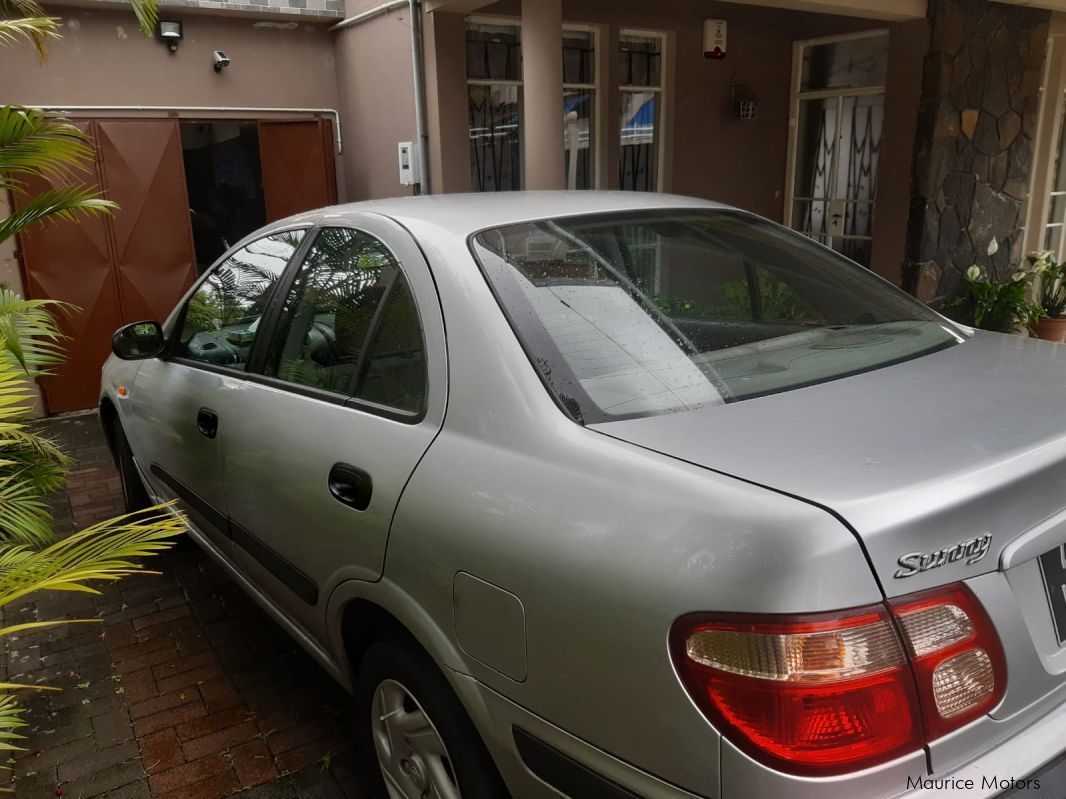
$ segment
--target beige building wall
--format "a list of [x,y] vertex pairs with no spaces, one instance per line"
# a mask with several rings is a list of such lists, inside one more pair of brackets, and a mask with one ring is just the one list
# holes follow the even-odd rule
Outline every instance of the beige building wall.
[[[399,183],[397,145],[400,141],[415,141],[414,93],[412,71],[409,9],[402,7],[334,33],[342,120],[348,141],[345,176],[349,199],[353,201],[412,194],[412,188]],[[362,10],[357,2],[354,9],[350,5],[348,13],[353,14]]]

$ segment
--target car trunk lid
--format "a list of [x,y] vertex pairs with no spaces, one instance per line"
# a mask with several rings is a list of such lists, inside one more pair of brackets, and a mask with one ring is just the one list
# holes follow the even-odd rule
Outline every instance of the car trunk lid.
[[708,406],[698,410],[590,425],[599,432],[815,503],[837,515],[854,530],[887,594],[891,597],[997,570],[1007,545],[1066,507],[1066,346],[980,332],[961,344],[910,361],[813,386],[726,405]]

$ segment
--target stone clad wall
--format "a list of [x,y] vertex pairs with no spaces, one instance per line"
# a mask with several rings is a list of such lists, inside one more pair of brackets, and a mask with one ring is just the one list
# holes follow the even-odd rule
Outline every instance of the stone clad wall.
[[[916,145],[904,285],[924,301],[958,294],[965,270],[973,263],[987,265],[1000,277],[1006,277],[1021,257],[1022,236],[1050,12],[980,0],[929,0],[930,49],[925,61]],[[987,255],[988,244],[994,236],[1001,247],[993,257]]]

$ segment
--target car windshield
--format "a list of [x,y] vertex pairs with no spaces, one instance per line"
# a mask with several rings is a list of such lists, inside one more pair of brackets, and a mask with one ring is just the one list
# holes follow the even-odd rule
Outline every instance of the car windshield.
[[473,251],[522,344],[561,406],[575,419],[587,423],[667,413],[738,401],[816,384],[907,360],[962,342],[964,337],[930,309],[856,264],[783,227],[742,212],[723,210],[662,211],[604,214],[525,222],[483,231],[472,238]]

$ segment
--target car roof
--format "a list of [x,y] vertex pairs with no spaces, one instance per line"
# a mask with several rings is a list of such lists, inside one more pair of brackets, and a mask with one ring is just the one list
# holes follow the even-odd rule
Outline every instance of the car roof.
[[359,213],[371,212],[390,217],[401,224],[419,226],[426,224],[444,229],[456,236],[465,237],[480,230],[523,221],[607,212],[677,208],[729,208],[724,205],[700,199],[675,195],[642,192],[570,191],[529,191],[523,192],[473,193],[414,196],[359,202],[322,208],[282,220],[276,227],[300,223],[327,224],[354,223]]

